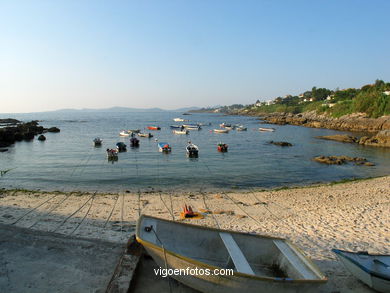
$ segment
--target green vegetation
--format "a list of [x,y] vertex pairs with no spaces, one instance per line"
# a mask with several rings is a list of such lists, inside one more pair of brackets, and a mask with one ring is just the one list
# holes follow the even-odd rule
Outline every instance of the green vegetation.
[[294,96],[288,95],[284,98],[280,97],[276,98],[271,104],[257,102],[256,104],[247,106],[244,111],[255,113],[289,112],[295,114],[310,111],[315,111],[320,114],[325,113],[333,117],[340,117],[344,115],[355,113],[366,113],[368,117],[376,118],[385,115],[390,115],[390,83],[386,83],[382,80],[378,80],[373,84],[366,85],[359,89],[352,88],[341,90],[337,89],[333,91],[328,89],[313,87],[311,91],[307,91],[299,96]]

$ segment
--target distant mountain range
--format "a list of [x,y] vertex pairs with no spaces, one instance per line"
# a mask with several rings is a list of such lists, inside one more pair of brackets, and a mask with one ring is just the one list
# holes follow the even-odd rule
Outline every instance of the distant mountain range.
[[159,108],[138,108],[118,107],[110,107],[112,108],[94,109],[85,108],[83,109],[62,109],[48,112],[59,112],[63,113],[78,112],[168,112],[166,111],[173,112],[187,112],[193,110],[197,110],[201,108],[197,107],[189,107],[181,108],[173,110],[167,110]]

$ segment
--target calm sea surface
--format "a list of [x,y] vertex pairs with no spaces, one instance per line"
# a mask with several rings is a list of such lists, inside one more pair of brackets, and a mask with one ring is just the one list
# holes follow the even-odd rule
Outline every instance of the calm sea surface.
[[[337,131],[290,126],[271,126],[277,129],[272,133],[264,133],[257,131],[260,122],[253,117],[225,116],[217,114],[194,114],[186,117],[174,112],[142,113],[91,113],[47,113],[0,115],[0,118],[12,117],[25,121],[34,120],[43,120],[40,124],[46,127],[57,126],[62,130],[58,134],[46,133],[46,142],[34,141],[17,143],[6,152],[0,154],[0,170],[13,169],[0,179],[0,187],[50,190],[131,191],[156,189],[165,191],[234,188],[244,189],[254,187],[266,188],[326,182],[348,178],[361,178],[373,176],[386,175],[390,174],[390,150],[316,139],[315,136],[339,133]],[[117,142],[122,141],[129,145],[129,138],[119,138],[119,132],[123,129],[143,129],[149,125],[158,125],[163,129],[152,133],[156,136],[151,139],[140,137],[140,147],[119,154],[119,161],[112,163],[107,161],[105,148],[114,148]],[[362,156],[375,163],[375,167],[357,166],[350,164],[339,166],[327,166],[312,161],[311,158],[318,155],[337,155]],[[176,116],[190,119],[191,123],[200,122],[213,124],[198,131],[191,131],[189,135],[174,135],[169,127]],[[212,134],[211,130],[218,127],[221,122],[244,124],[249,130],[245,132],[231,131],[227,134]],[[200,147],[199,159],[190,159],[186,157],[185,147],[189,139]],[[172,147],[172,154],[158,153],[156,139],[170,143]],[[267,144],[269,140],[291,142],[294,147],[284,148]],[[220,141],[229,144],[229,153],[218,153],[216,147]],[[96,136],[104,139],[102,148],[94,147],[92,141]]]

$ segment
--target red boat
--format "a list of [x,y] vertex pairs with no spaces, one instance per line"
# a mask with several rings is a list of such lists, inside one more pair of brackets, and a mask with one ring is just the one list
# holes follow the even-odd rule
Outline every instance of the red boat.
[[220,152],[227,152],[228,150],[228,145],[223,143],[219,143],[217,147],[217,150]]
[[147,129],[152,130],[161,130],[161,128],[157,126],[148,126]]

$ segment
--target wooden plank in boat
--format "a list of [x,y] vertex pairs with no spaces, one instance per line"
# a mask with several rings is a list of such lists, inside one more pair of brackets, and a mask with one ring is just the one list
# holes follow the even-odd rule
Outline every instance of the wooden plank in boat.
[[235,241],[230,233],[222,232],[219,233],[219,234],[223,242],[226,247],[233,262],[238,272],[243,273],[254,275],[254,273],[248,262],[245,257],[241,250]]
[[300,274],[305,278],[309,279],[313,278],[314,274],[310,272],[308,268],[305,267],[301,260],[286,242],[282,240],[272,240],[275,244],[291,264],[295,269],[297,269]]

